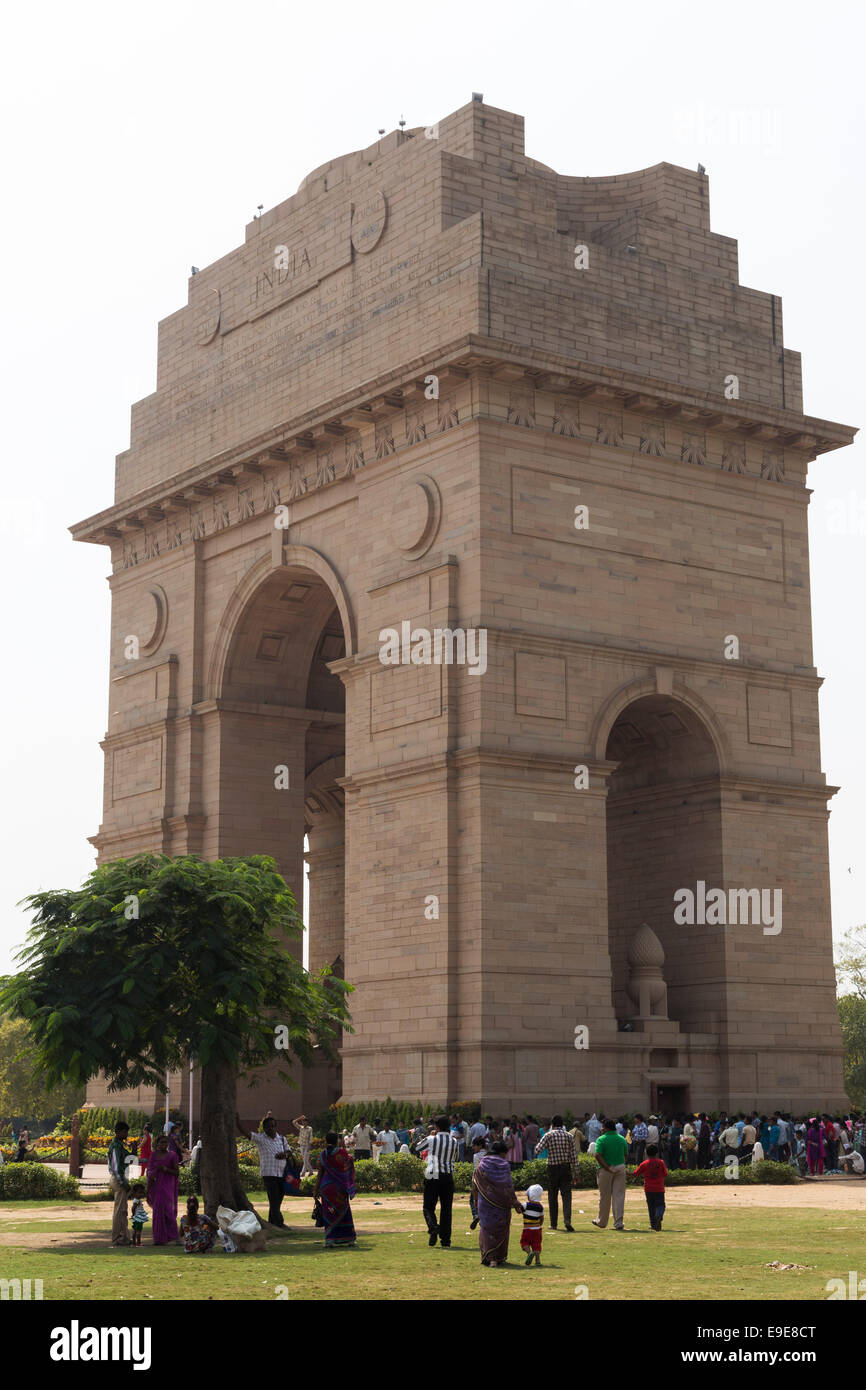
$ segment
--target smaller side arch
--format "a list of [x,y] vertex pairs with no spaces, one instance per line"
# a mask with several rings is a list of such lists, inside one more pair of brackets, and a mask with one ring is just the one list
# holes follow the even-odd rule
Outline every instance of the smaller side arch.
[[[605,761],[608,742],[613,727],[621,713],[636,700],[660,693],[654,677],[644,677],[627,682],[615,690],[602,705],[594,719],[590,736],[590,746],[593,758],[599,762]],[[731,765],[730,746],[726,735],[714,712],[703,699],[688,687],[683,681],[674,679],[669,698],[684,704],[700,719],[713,743],[719,767],[719,775],[724,777]]]
[[218,699],[222,690],[231,643],[245,612],[262,586],[277,569],[303,569],[313,572],[322,580],[332,595],[342,621],[347,658],[357,654],[357,643],[354,618],[349,599],[340,576],[321,553],[309,547],[298,545],[286,545],[282,551],[282,563],[275,567],[270,553],[265,554],[252,564],[236,587],[220,619],[208,669],[205,693],[205,699]]

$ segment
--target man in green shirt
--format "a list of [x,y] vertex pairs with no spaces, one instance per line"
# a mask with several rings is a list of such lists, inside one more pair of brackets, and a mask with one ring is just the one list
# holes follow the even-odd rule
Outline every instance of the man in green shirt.
[[626,1187],[626,1159],[629,1145],[623,1135],[617,1134],[614,1119],[605,1119],[603,1132],[596,1141],[595,1156],[598,1163],[599,1212],[598,1217],[593,1219],[593,1224],[600,1228],[606,1228],[612,1203],[613,1208],[614,1230],[624,1230],[624,1210]]
[[112,1225],[112,1245],[127,1245],[131,1244],[128,1232],[128,1208],[129,1186],[126,1159],[130,1152],[124,1145],[129,1132],[129,1125],[123,1121],[118,1121],[115,1126],[115,1138],[109,1146],[108,1153],[109,1183],[114,1196],[114,1205]]

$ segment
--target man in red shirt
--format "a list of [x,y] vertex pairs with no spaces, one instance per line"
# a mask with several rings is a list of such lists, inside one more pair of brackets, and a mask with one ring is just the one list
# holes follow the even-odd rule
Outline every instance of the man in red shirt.
[[650,1143],[646,1150],[646,1158],[634,1171],[635,1177],[643,1179],[650,1223],[653,1230],[661,1231],[665,1207],[665,1178],[668,1171],[663,1161],[658,1156],[658,1146]]

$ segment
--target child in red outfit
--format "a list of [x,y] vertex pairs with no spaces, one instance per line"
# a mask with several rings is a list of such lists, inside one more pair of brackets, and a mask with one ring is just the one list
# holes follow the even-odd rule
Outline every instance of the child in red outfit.
[[657,1145],[651,1144],[647,1146],[645,1160],[634,1169],[635,1177],[643,1178],[645,1195],[652,1229],[661,1232],[665,1206],[665,1178],[668,1171],[663,1161],[659,1158]]
[[537,1183],[527,1189],[527,1201],[523,1208],[523,1230],[521,1236],[521,1248],[526,1255],[525,1263],[528,1267],[534,1259],[536,1265],[540,1265],[544,1212],[541,1202],[543,1188]]

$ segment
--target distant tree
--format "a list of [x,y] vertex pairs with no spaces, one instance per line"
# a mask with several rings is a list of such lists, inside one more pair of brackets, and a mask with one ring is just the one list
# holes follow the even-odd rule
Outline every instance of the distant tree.
[[861,1111],[866,1111],[866,999],[854,994],[847,994],[837,999],[844,1049],[844,1073],[845,1089],[852,1106]]
[[84,1088],[80,1085],[66,1083],[50,1088],[34,1076],[33,1067],[34,1040],[26,1021],[8,1014],[0,1018],[0,1120],[13,1117],[37,1124],[69,1113],[82,1104],[84,1099]]
[[[311,975],[285,948],[304,931],[293,896],[270,858],[259,856],[211,861],[146,854],[100,865],[79,890],[35,894],[26,901],[36,911],[19,973],[0,982],[0,1008],[26,1019],[34,1041],[32,1058],[36,1074],[49,1086],[68,1084],[80,1087],[102,1071],[112,1092],[154,1083],[163,1092],[166,1069],[176,1071],[194,1057],[201,1069],[201,1175],[206,1210],[211,1214],[220,1203],[241,1210],[249,1207],[238,1173],[235,1128],[237,1078],[274,1062],[312,1064],[316,1046],[333,1058],[333,1044],[348,1020],[346,996],[351,987],[326,971]],[[276,1028],[284,1051],[275,1051]],[[284,1065],[279,1077],[292,1080]]]
[[836,964],[837,982],[840,993],[838,1006],[844,1049],[844,1071],[846,1092],[852,1105],[861,1110],[866,1109],[866,924],[848,929],[838,947]]
[[866,924],[850,928],[844,935],[838,949],[836,963],[837,982],[840,993],[844,994],[853,993],[862,999],[866,999]]

